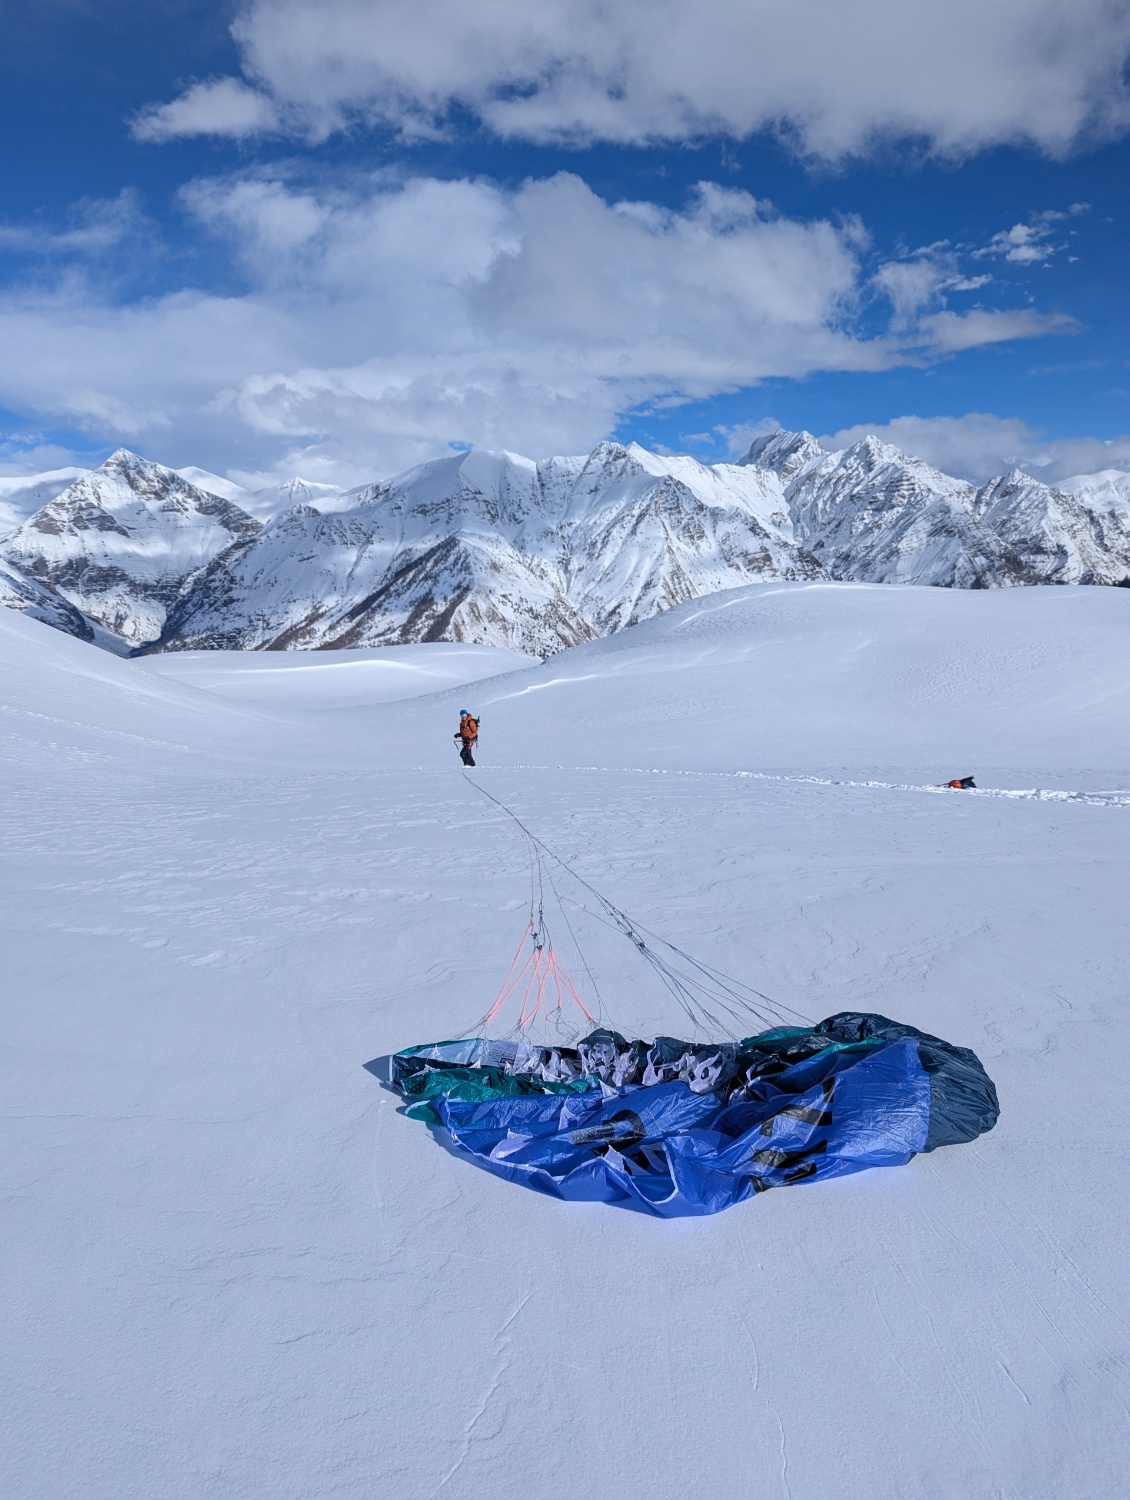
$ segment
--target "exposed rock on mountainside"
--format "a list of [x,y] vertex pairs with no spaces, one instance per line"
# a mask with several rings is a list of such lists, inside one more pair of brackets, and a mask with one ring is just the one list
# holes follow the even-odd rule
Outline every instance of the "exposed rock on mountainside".
[[984,526],[1003,539],[1043,582],[1101,584],[1120,583],[1127,576],[1130,553],[1130,516],[1102,508],[1091,508],[1071,494],[1039,483],[1016,469],[984,486],[975,496],[974,511]]
[[827,453],[811,434],[778,431],[757,440],[741,463],[712,465],[604,442],[588,456],[532,461],[506,452],[454,454],[344,495],[300,480],[251,497],[258,505],[295,502],[262,527],[245,509],[123,449],[43,507],[0,548],[0,552],[39,589],[40,609],[53,591],[133,647],[143,649],[314,649],[442,640],[477,642],[542,655],[616,631],[686,601],[757,580],[822,578],[972,588],[1061,583],[1130,583],[1130,479],[1117,473],[1075,478],[1070,494],[1015,471],[978,489],[870,437],[843,452]]
[[249,541],[259,530],[259,523],[227,500],[196,488],[171,470],[119,448],[99,469],[76,481],[37,512],[5,541],[2,552],[25,576],[46,586],[129,644],[138,645],[155,639],[161,633],[167,610],[191,576],[234,543]]
[[245,646],[281,649],[352,646],[439,639],[475,641],[542,655],[637,622],[679,602],[761,578],[818,577],[820,570],[805,549],[796,545],[778,481],[760,470],[727,465],[709,468],[687,458],[660,458],[637,447],[604,443],[587,458],[557,458],[538,464],[511,454],[465,453],[425,464],[389,482],[352,492],[350,505],[327,515],[302,505],[269,523],[253,544],[231,551],[202,574],[171,610],[160,649]]
[[744,462],[771,467],[781,476],[798,537],[806,542],[831,577],[874,582],[930,584],[951,587],[979,587],[1038,583],[1039,575],[973,515],[975,489],[871,437],[840,453],[828,454],[807,434],[775,434],[754,444]]
[[777,432],[755,442],[743,462],[772,469],[781,478],[798,540],[807,544],[832,578],[978,588],[1047,583],[1117,583],[1130,576],[1130,517],[1090,507],[1082,500],[1015,471],[977,489],[870,437],[839,453],[826,454],[809,434]]
[[86,641],[94,640],[94,632],[90,623],[79,610],[57,595],[48,587],[24,576],[10,565],[0,560],[0,605],[24,612],[33,618]]

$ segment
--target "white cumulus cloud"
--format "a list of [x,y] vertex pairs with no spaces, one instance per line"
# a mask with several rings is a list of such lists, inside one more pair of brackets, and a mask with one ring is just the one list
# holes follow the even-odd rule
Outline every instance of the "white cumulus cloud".
[[276,127],[278,122],[276,108],[272,101],[243,82],[232,78],[221,78],[195,84],[173,101],[144,109],[132,122],[132,134],[139,140],[157,142],[192,136],[214,135],[240,139],[262,134]]
[[247,0],[233,27],[249,85],[230,78],[194,86],[178,100],[143,114],[137,129],[153,140],[206,132],[242,136],[286,122],[296,131],[319,137],[355,121],[386,123],[408,133],[436,131],[454,106],[470,111],[500,135],[538,141],[679,141],[714,132],[740,138],[766,128],[786,133],[805,152],[830,159],[868,151],[879,140],[916,139],[942,155],[962,155],[1001,143],[1026,142],[1057,155],[1084,137],[1122,132],[1130,123],[1124,68],[1130,46],[1130,11],[1121,0],[797,0],[433,0]]
[[66,421],[89,433],[143,444],[149,436],[172,461],[222,468],[299,470],[313,477],[356,482],[442,452],[452,442],[517,449],[536,455],[589,448],[635,406],[705,398],[774,377],[802,377],[814,372],[876,370],[984,343],[1054,331],[1060,322],[1033,310],[956,312],[908,294],[894,324],[860,334],[860,308],[870,295],[867,237],[858,223],[789,219],[746,193],[703,183],[681,212],[648,202],[606,202],[575,175],[564,173],[508,189],[483,180],[375,177],[347,191],[252,175],[196,181],[181,194],[188,213],[227,245],[243,290],[224,295],[193,289],[117,304],[96,273],[85,280],[70,265],[51,291],[39,281],[0,297],[0,401],[39,424]]

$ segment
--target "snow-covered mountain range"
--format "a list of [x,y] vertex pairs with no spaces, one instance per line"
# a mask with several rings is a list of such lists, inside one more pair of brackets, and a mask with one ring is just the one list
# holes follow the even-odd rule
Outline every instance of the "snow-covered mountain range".
[[689,459],[661,459],[642,450],[604,443],[587,458],[554,458],[539,464],[510,454],[466,453],[431,462],[390,481],[353,492],[349,507],[324,514],[314,506],[300,505],[269,522],[252,545],[229,552],[179,598],[159,644],[167,648],[235,647],[316,648],[449,639],[497,645],[540,655],[608,633],[700,595],[763,578],[815,578],[821,569],[795,540],[779,482],[762,468],[733,466],[705,467]]
[[1097,485],[1104,503],[1093,502],[1082,477],[1074,481],[1075,493],[1046,485],[1016,469],[977,489],[870,437],[842,452],[826,453],[810,434],[779,431],[756,441],[741,463],[765,467],[780,478],[797,539],[810,548],[829,577],[859,581],[926,584],[951,587],[988,587],[1048,583],[1114,584],[1130,580],[1130,501],[1110,504],[1109,485]]
[[1130,584],[1130,482],[1119,470],[1078,477],[1057,489],[1016,470],[977,488],[871,438],[830,454],[810,434],[778,431],[757,440],[739,463],[711,465],[605,441],[587,456],[532,461],[514,454],[473,451],[445,457],[345,494],[300,480],[252,495],[202,469],[171,470],[122,450],[51,497],[1,542],[0,602],[120,650],[343,648],[423,641],[468,641],[541,655],[608,634],[698,597],[758,580],[821,578],[973,588],[1060,583]]

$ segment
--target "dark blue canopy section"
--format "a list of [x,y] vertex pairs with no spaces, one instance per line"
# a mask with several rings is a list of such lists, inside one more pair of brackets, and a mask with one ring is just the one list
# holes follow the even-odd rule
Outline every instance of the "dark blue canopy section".
[[958,1047],[909,1026],[894,1022],[875,1014],[841,1013],[820,1023],[813,1031],[844,1042],[875,1039],[890,1040],[908,1037],[917,1040],[919,1057],[930,1079],[931,1089],[930,1125],[923,1151],[931,1151],[940,1146],[966,1143],[992,1128],[999,1117],[999,1105],[995,1087],[973,1050]]
[[974,1053],[876,1015],[842,1013],[810,1028],[781,1028],[731,1044],[690,1044],[667,1038],[631,1043],[612,1031],[596,1031],[574,1049],[535,1048],[521,1042],[478,1039],[412,1048],[369,1066],[409,1101],[409,1113],[444,1129],[452,1145],[495,1174],[561,1199],[615,1203],[665,1217],[712,1214],[772,1187],[831,1178],[869,1167],[903,1165],[916,1153],[969,1140],[991,1128],[999,1115],[995,1089]]

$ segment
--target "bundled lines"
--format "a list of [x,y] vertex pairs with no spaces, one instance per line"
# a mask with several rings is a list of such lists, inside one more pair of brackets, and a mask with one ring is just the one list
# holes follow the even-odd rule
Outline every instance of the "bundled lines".
[[[749,1032],[751,1020],[766,1026],[797,1023],[806,1026],[811,1022],[800,1013],[771,999],[739,980],[701,962],[666,940],[632,922],[597,893],[597,898],[608,917],[604,918],[582,903],[572,903],[598,921],[623,933],[653,970],[698,1032],[721,1032],[736,1039]],[[673,961],[658,951],[659,946],[675,956]]]
[[[566,998],[574,1002],[589,1022],[595,1025],[595,1019],[585,1006],[554,950],[550,948],[536,947],[533,952],[533,966],[518,1022],[519,1029],[531,1024],[541,1011],[548,1017],[552,1011],[561,1012]],[[556,1005],[546,1005],[546,999],[551,983],[556,996]]]
[[545,919],[542,861],[534,837],[519,823],[527,844],[530,863],[530,915],[516,952],[496,997],[474,1029],[483,1030],[495,1019],[523,984],[519,1014],[512,1032],[519,1032],[530,1026],[539,1016],[560,1021],[567,1000],[575,1004],[588,1022],[594,1026],[597,1020],[583,1002],[571,978],[554,949]]
[[483,1017],[482,1025],[489,1023],[498,1013],[523,976],[530,963],[530,958],[516,976],[514,972],[522,956],[526,941],[532,932],[532,924],[528,923],[506,976],[494,1001]]
[[[573,1002],[591,1024],[596,1024],[595,1019],[580,997],[571,979],[553,948],[538,940],[528,923],[507,975],[494,1001],[478,1026],[485,1027],[496,1017],[525,981],[516,1030],[526,1029],[541,1013],[548,1019],[553,1012],[561,1013],[566,1000]],[[530,947],[519,967],[529,940]]]
[[[593,918],[617,929],[628,938],[684,1012],[696,1031],[722,1032],[736,1038],[748,1029],[751,1019],[762,1025],[810,1025],[809,1019],[797,1011],[774,1000],[748,984],[691,956],[665,939],[634,922],[527,828],[512,810],[476,782],[470,782],[477,793],[507,815],[517,825],[527,843],[531,867],[531,917],[523,942],[532,937],[534,951],[526,962],[533,965],[529,987],[538,984],[537,995],[544,993],[545,974],[539,979],[537,952],[540,941],[568,985],[568,992],[589,1019],[593,1019],[558,964],[545,934],[541,854],[547,856],[596,900],[603,917],[583,902],[561,897],[550,877],[550,882],[578,953],[584,958],[564,907],[567,901]],[[541,1001],[535,997],[534,1009],[527,1015],[525,1001],[519,1026],[527,1024],[537,1013]],[[498,1001],[485,1018],[492,1018],[498,1010]]]

